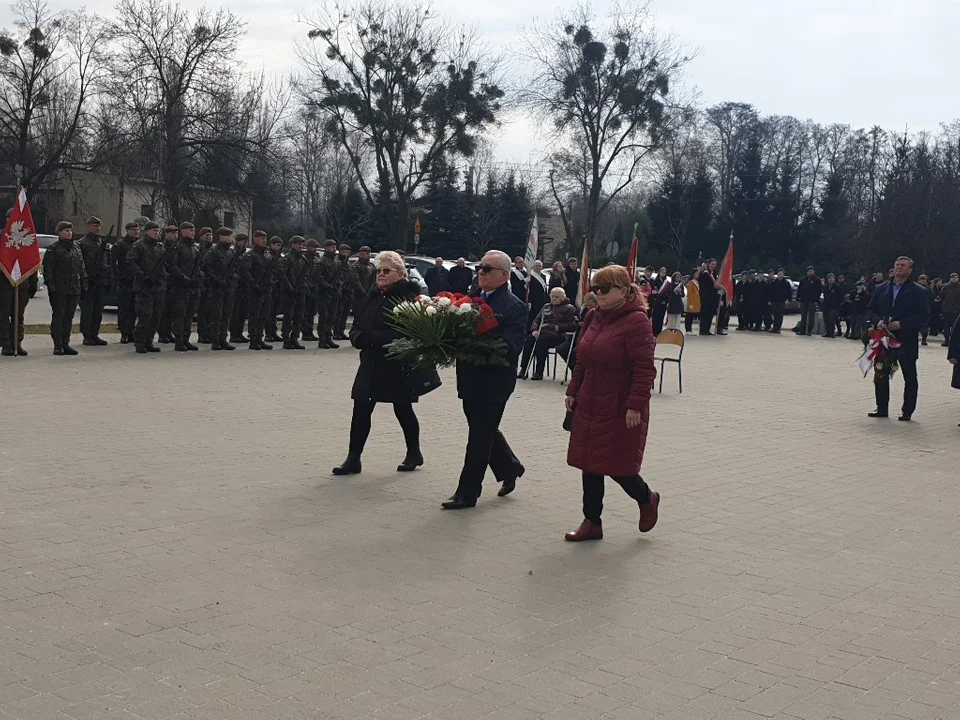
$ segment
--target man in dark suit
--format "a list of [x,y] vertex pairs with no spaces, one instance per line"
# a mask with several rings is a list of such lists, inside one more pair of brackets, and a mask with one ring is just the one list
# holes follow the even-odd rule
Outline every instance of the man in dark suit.
[[[910,279],[914,264],[910,258],[901,255],[895,262],[893,279],[877,287],[870,301],[867,311],[867,318],[879,329],[886,327],[901,343],[897,356],[905,384],[904,397],[901,414],[898,419],[902,421],[910,421],[917,404],[918,387],[917,363],[919,352],[918,334],[928,319],[929,293]],[[884,418],[888,416],[888,407],[890,394],[889,379],[874,382],[877,406],[874,412],[868,413],[869,417]]]
[[456,493],[441,505],[446,510],[457,510],[474,507],[481,493],[486,467],[490,467],[501,486],[498,494],[501,498],[513,491],[517,480],[524,472],[524,467],[516,457],[499,428],[506,404],[516,385],[517,364],[524,344],[527,322],[527,311],[525,302],[512,293],[510,286],[511,264],[509,256],[499,251],[490,251],[483,258],[478,268],[479,289],[473,295],[486,302],[496,314],[499,324],[488,336],[502,338],[507,346],[507,366],[457,364],[457,387],[469,428],[464,464]]

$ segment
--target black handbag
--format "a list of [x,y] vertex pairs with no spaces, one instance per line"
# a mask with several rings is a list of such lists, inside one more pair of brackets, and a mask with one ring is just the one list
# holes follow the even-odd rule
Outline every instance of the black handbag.
[[442,385],[442,381],[435,367],[430,369],[408,369],[404,378],[405,385],[411,399],[416,399],[437,389]]
[[572,431],[572,428],[575,411],[566,411],[562,427],[565,431],[570,432]]

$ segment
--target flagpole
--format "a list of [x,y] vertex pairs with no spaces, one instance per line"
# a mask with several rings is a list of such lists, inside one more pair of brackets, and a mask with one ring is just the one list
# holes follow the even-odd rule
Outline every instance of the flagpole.
[[12,330],[12,338],[14,345],[14,355],[18,357],[20,356],[19,321],[19,285],[13,285],[14,301],[13,325]]

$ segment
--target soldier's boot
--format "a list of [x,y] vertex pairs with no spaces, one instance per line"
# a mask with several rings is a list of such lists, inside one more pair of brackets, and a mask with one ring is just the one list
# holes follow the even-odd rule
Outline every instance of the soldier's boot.
[[340,346],[336,343],[334,341],[332,333],[328,333],[326,337],[326,347],[329,349],[339,349]]
[[136,345],[135,348],[136,352],[140,354],[145,354],[149,352],[147,346],[143,345]]
[[147,352],[154,353],[156,353],[161,352],[161,348],[158,347],[152,343],[151,343],[146,346],[146,348]]
[[160,333],[158,336],[158,342],[161,344],[170,344],[174,342],[174,339],[170,336],[164,333]]
[[28,356],[29,353],[24,349],[18,345],[16,352],[17,356],[24,356],[22,357]]
[[68,345],[63,345],[62,350],[63,354],[69,356],[75,356],[79,354],[77,350]]
[[220,338],[220,343],[221,349],[231,351],[236,349],[236,347],[228,342],[225,335]]
[[261,350],[273,350],[275,346],[267,344],[261,341],[260,340],[259,346]]
[[94,339],[95,338],[89,337],[84,337],[82,341],[82,345],[85,346],[96,346],[97,344]]
[[260,344],[259,342],[255,340],[251,340],[249,344],[248,349],[251,350],[258,351],[262,349]]
[[199,347],[188,341],[184,343],[189,351],[198,351]]
[[344,462],[332,469],[332,474],[339,476],[356,474],[360,474],[362,471],[361,456],[350,452]]
[[189,347],[183,341],[178,339],[175,346],[175,351],[182,352],[189,352]]
[[15,356],[16,354],[12,347],[5,345],[0,352],[0,355],[7,356]]
[[235,343],[239,344],[247,342],[250,342],[250,339],[241,334],[239,335],[235,335],[231,334],[229,341],[231,343]]
[[104,346],[108,345],[108,342],[98,336],[94,336],[93,340],[95,345],[98,346]]
[[224,348],[218,343],[212,343],[211,346],[211,350],[214,351],[222,351]]

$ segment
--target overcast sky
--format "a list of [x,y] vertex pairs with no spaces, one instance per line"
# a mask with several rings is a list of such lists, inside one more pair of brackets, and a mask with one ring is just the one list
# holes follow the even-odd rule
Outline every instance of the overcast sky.
[[[688,68],[686,83],[698,91],[702,106],[729,100],[753,103],[764,114],[788,114],[825,123],[840,122],[859,127],[878,124],[890,129],[936,129],[939,123],[960,118],[957,71],[960,67],[960,0],[653,0],[660,28],[674,31],[682,43],[698,53]],[[249,22],[244,55],[252,63],[280,76],[294,66],[294,42],[306,33],[295,17],[313,6],[295,0],[242,0],[228,4],[231,10]],[[522,41],[520,27],[553,19],[559,5],[555,0],[484,0],[477,2],[434,0],[435,9],[457,21],[478,27],[488,43],[510,56]],[[525,160],[536,155],[540,145],[529,124],[521,120],[508,123],[499,133],[498,157],[505,160]],[[109,16],[111,0],[91,0],[87,8]],[[9,26],[11,14],[7,4],[0,11],[0,25]],[[609,0],[596,0],[593,5],[599,14],[610,6]],[[60,0],[48,0],[54,8],[76,6]],[[185,0],[184,5],[192,7],[201,3]]]

